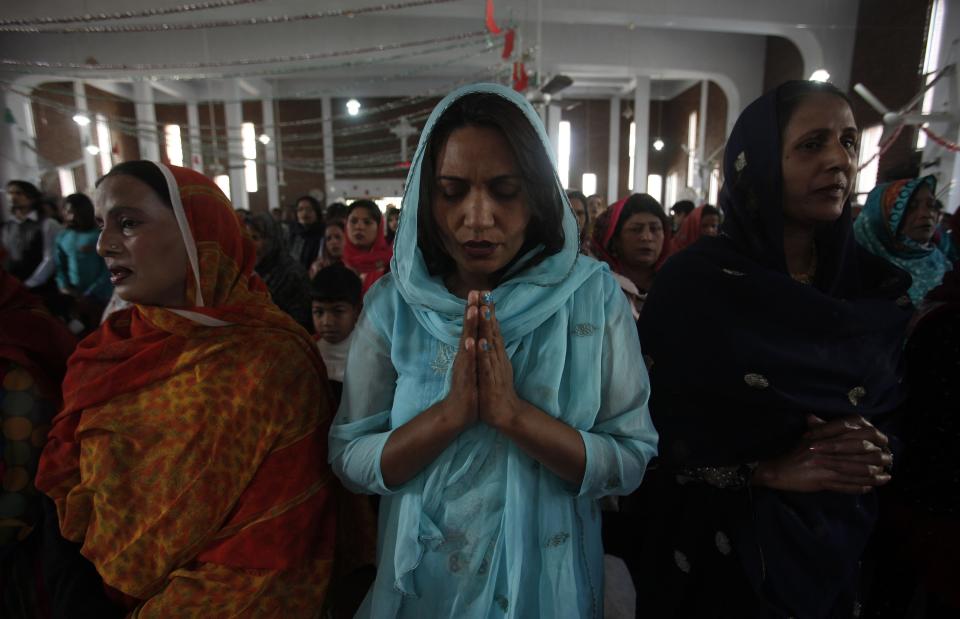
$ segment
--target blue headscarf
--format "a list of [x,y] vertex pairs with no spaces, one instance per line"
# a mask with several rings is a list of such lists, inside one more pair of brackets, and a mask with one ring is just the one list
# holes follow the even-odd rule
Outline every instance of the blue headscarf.
[[[423,254],[418,245],[418,221],[420,202],[421,171],[424,156],[436,123],[448,108],[461,98],[475,93],[494,94],[502,97],[519,108],[536,131],[551,160],[555,163],[549,141],[538,114],[525,98],[512,89],[496,84],[474,84],[457,89],[445,97],[432,112],[425,126],[407,178],[391,267],[396,285],[404,299],[413,309],[419,323],[435,337],[456,348],[461,334],[464,302],[449,291],[440,277],[429,273]],[[564,242],[562,250],[531,267],[525,267],[544,248],[538,245],[516,262],[492,294],[505,343],[508,350],[555,313],[588,278],[602,268],[600,263],[584,258],[579,252],[579,234],[576,219],[559,179],[554,176],[562,206]]]
[[904,235],[899,229],[913,195],[921,186],[927,186],[933,194],[936,190],[936,178],[929,175],[918,179],[896,181],[878,185],[869,193],[865,207],[855,222],[854,227],[857,242],[870,252],[909,272],[913,281],[908,293],[917,307],[929,291],[939,285],[947,271],[953,267],[939,247],[931,243],[920,244]]

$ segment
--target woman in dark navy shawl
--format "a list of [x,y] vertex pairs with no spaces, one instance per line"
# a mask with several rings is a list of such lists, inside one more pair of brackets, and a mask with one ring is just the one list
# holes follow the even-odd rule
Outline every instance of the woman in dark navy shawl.
[[[910,276],[859,248],[853,238],[849,194],[855,180],[859,136],[847,98],[831,85],[790,81],[752,103],[739,117],[726,146],[721,204],[726,216],[720,237],[704,237],[666,263],[653,286],[638,326],[652,382],[651,412],[661,436],[661,469],[646,498],[652,514],[637,569],[638,612],[655,617],[851,617],[861,556],[876,518],[875,488],[888,482],[892,458],[885,437],[873,424],[903,403],[899,357],[911,307],[905,295]],[[796,271],[796,230],[806,225],[804,269]],[[821,209],[806,220],[796,218],[795,206]],[[718,325],[707,338],[696,325]]]

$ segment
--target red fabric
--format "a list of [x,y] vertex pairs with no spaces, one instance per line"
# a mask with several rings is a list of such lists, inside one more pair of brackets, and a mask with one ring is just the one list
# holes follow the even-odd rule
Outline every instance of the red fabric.
[[523,93],[528,87],[529,83],[529,79],[523,62],[515,62],[513,65],[513,72],[512,81],[514,90]]
[[[613,236],[625,205],[630,196],[622,199],[611,206],[598,217],[594,225],[594,240],[592,250],[597,258],[609,264],[616,273],[621,273],[621,265],[617,257],[611,254],[608,248]],[[655,271],[659,270],[668,257],[672,254],[670,250],[672,243],[672,234],[669,226],[664,226],[664,239],[660,255],[654,266]]]
[[370,287],[381,277],[389,271],[393,250],[387,242],[384,233],[385,222],[381,214],[377,229],[377,237],[370,249],[364,250],[353,244],[349,238],[349,234],[345,236],[343,254],[343,261],[346,266],[357,273],[360,277],[362,282],[362,294],[366,294]]
[[507,30],[505,37],[504,46],[502,53],[502,59],[509,59],[512,54],[514,48],[515,42],[515,30],[511,28]]
[[502,31],[495,22],[494,15],[494,5],[493,0],[487,0],[485,12],[485,22],[488,32],[492,34],[498,34]]
[[673,239],[671,247],[671,254],[679,251],[691,245],[700,238],[701,234],[701,229],[700,229],[704,206],[702,205],[693,210],[683,221],[676,235]]
[[54,384],[60,384],[66,371],[66,362],[76,345],[76,340],[63,324],[48,313],[40,299],[28,291],[19,280],[0,268],[0,358],[9,359],[24,367],[38,370]]

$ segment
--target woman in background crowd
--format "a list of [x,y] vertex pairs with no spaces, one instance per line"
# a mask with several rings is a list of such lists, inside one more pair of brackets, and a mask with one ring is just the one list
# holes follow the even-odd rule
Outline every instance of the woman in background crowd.
[[5,222],[1,241],[7,252],[7,258],[4,265],[8,272],[22,281],[26,287],[45,297],[53,293],[53,278],[56,271],[55,258],[56,238],[62,228],[54,218],[46,217],[41,201],[42,196],[39,190],[31,183],[19,180],[14,180],[7,183],[6,190],[13,217],[11,221]]
[[862,212],[854,224],[857,242],[872,253],[907,271],[913,279],[908,294],[915,305],[919,305],[928,292],[940,284],[945,273],[952,268],[950,261],[932,241],[940,215],[935,198],[936,178],[931,175],[911,180],[902,180],[880,184],[871,191]]
[[263,213],[246,216],[245,222],[246,230],[253,241],[257,257],[255,271],[265,282],[275,304],[311,333],[313,325],[310,310],[310,292],[308,275],[304,268],[292,258],[286,250],[281,227],[272,216]]
[[[910,315],[906,274],[858,247],[853,238],[849,197],[855,183],[859,134],[847,96],[828,83],[800,81],[786,83],[746,107],[726,144],[721,204],[726,215],[721,237],[705,238],[670,259],[658,276],[640,319],[640,335],[652,382],[651,412],[662,437],[657,487],[648,489],[649,518],[634,575],[642,611],[655,617],[826,618],[855,616],[860,560],[878,513],[875,489],[889,481],[892,460],[887,437],[870,422],[899,408],[906,396],[898,370],[905,327]],[[720,325],[705,337],[698,325]]]
[[313,196],[306,195],[299,198],[296,203],[296,225],[291,228],[289,251],[291,256],[307,271],[315,259],[319,256],[324,234],[324,222],[322,209],[320,204]]
[[648,292],[653,283],[655,275],[670,254],[671,232],[669,220],[658,202],[647,194],[634,194],[618,202],[602,213],[594,225],[593,248],[597,258],[609,264],[624,293],[630,300],[635,318],[639,317]]
[[356,272],[360,277],[363,285],[362,291],[365,295],[372,285],[390,269],[390,263],[393,253],[385,238],[383,217],[376,203],[369,200],[357,200],[350,204],[346,224],[346,236],[343,252],[343,261],[346,266]]
[[112,599],[139,617],[200,616],[314,617],[323,602],[332,565],[334,514],[328,491],[325,439],[332,406],[323,367],[312,339],[270,300],[263,281],[254,275],[255,250],[226,198],[212,181],[192,170],[142,161],[118,164],[97,185],[96,212],[101,231],[97,250],[105,259],[118,294],[133,305],[110,316],[100,329],[84,340],[70,360],[63,388],[64,406],[54,420],[37,475],[37,486],[55,501],[63,537],[82,545],[82,554],[93,563]]
[[95,251],[99,232],[95,221],[93,204],[86,195],[78,193],[64,198],[64,215],[65,229],[57,236],[55,257],[56,269],[56,281],[59,291],[72,300],[72,310],[76,312],[87,329],[98,327],[104,309],[111,297],[113,289],[105,262]]
[[682,200],[677,202],[671,207],[670,212],[672,224],[672,231],[675,233],[679,232],[684,220],[694,211],[695,207],[694,203],[689,200]]
[[400,211],[401,210],[391,205],[387,210],[385,215],[386,223],[387,224],[385,237],[388,244],[392,247],[399,223]]
[[590,232],[592,228],[590,216],[590,210],[588,206],[587,199],[582,192],[575,190],[571,190],[566,192],[568,200],[572,208],[577,221],[580,238],[580,250],[582,254],[592,256],[590,249]]
[[679,231],[673,239],[671,253],[676,253],[696,242],[702,236],[714,237],[718,235],[721,221],[720,209],[708,204],[697,207],[690,215],[685,217]]
[[324,236],[324,241],[320,255],[311,266],[309,274],[311,281],[321,269],[338,264],[342,264],[343,254],[346,238],[345,226],[343,220],[328,220],[326,226]]

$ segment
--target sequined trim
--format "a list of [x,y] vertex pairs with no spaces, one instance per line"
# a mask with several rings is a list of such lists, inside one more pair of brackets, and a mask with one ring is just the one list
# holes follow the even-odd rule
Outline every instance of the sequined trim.
[[715,535],[715,544],[718,551],[724,555],[728,555],[732,552],[732,547],[729,539],[726,534],[721,531],[717,531]]
[[849,402],[854,406],[859,406],[860,402],[866,395],[866,389],[862,386],[857,386],[849,391],[847,395]]
[[431,369],[437,374],[442,375],[446,373],[455,355],[455,349],[441,341],[438,345],[436,357],[430,364]]
[[684,553],[680,552],[679,550],[674,550],[674,561],[677,567],[683,572],[689,574],[691,570],[691,566],[689,561]]
[[735,160],[734,167],[737,172],[741,172],[747,166],[747,162],[745,152],[740,152]]
[[896,300],[896,305],[900,307],[906,307],[911,305],[912,301],[908,295],[903,295]]
[[689,467],[680,469],[676,477],[677,482],[682,485],[693,482],[700,482],[720,489],[741,488],[749,486],[757,463],[749,463],[740,465],[709,467]]
[[570,538],[570,534],[566,532],[560,532],[555,535],[548,540],[546,544],[546,548],[555,547],[559,546],[563,544]]
[[590,336],[596,333],[599,329],[594,325],[587,323],[582,323],[574,326],[571,331],[572,335],[580,337],[585,337]]
[[725,274],[736,277],[742,277],[746,274],[745,273],[731,269],[725,268],[723,268],[722,271]]
[[744,382],[750,387],[758,389],[765,389],[769,387],[769,381],[765,376],[755,373],[748,373],[744,375]]

